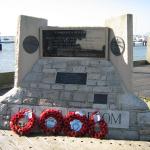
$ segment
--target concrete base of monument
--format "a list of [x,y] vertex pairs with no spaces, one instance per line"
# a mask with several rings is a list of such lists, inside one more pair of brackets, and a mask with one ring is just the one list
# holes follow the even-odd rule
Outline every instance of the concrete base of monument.
[[[95,111],[99,111],[104,118],[107,123],[109,127],[109,132],[106,138],[109,139],[118,139],[139,140],[150,140],[150,135],[149,137],[150,130],[149,125],[150,127],[150,112],[147,107],[145,103],[133,95],[129,93],[130,94],[124,94],[120,95],[119,104],[120,107],[116,108],[107,108],[103,103],[103,106],[100,106],[100,104],[93,104],[93,106],[89,108],[69,107],[63,107],[61,102],[56,102],[48,101],[45,99],[41,99],[38,101],[31,99],[23,99],[23,95],[25,94],[25,90],[20,88],[14,88],[0,98],[0,128],[3,129],[9,129],[9,121],[12,115],[17,112],[21,109],[24,108],[28,108],[32,110],[36,115],[38,118],[40,114],[45,108],[51,108],[58,109],[62,111],[63,115],[67,114],[67,112],[72,111],[81,111],[83,112],[89,117],[91,113]],[[40,128],[35,128],[37,129],[32,132],[40,132]]]

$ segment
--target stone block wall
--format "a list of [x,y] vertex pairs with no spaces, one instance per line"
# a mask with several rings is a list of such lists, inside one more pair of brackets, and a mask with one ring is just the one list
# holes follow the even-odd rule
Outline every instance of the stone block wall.
[[[117,107],[117,95],[123,93],[122,87],[120,83],[120,79],[115,69],[109,61],[105,60],[100,60],[96,58],[58,58],[42,58],[38,60],[32,68],[30,72],[25,77],[21,85],[21,86],[25,91],[23,98],[26,99],[30,98],[35,99],[36,104],[41,103],[40,99],[47,99],[56,103],[60,103],[63,107],[71,107],[92,108],[93,106],[94,98],[94,94],[108,94],[107,99],[108,97],[107,103],[105,108],[112,109]],[[57,72],[80,73],[87,73],[87,78],[86,85],[72,84],[64,84],[56,83],[56,78]],[[28,103],[27,101],[23,101],[23,103]],[[103,106],[99,108],[103,108]]]

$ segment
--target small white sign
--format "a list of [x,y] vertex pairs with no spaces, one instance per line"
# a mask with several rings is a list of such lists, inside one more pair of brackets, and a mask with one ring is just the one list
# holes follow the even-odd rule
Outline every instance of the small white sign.
[[32,118],[32,112],[30,111],[26,112],[25,112],[24,116],[25,114],[25,118],[30,119]]
[[94,122],[96,123],[100,121],[101,120],[101,116],[100,113],[96,113],[94,116]]
[[76,111],[75,114],[79,114],[80,116],[84,116],[83,112],[81,111]]

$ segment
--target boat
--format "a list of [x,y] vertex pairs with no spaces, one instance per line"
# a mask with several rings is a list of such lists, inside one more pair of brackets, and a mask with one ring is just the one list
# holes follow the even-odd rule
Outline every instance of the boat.
[[2,38],[4,39],[1,38],[0,43],[14,43],[15,41],[14,40],[7,37]]
[[10,41],[0,41],[0,43],[14,43],[14,41],[12,40],[8,40]]

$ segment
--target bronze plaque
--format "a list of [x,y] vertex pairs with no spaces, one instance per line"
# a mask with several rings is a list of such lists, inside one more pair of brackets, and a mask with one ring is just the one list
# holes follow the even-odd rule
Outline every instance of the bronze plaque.
[[39,47],[39,43],[36,37],[34,36],[28,36],[24,39],[23,44],[23,46],[24,50],[28,53],[35,53],[33,52],[37,51],[38,47]]
[[115,37],[111,40],[111,44],[110,47],[111,45],[111,49],[112,53],[116,56],[120,56],[119,55],[123,54],[123,53],[125,49],[125,45],[124,40],[120,37],[117,36]]

